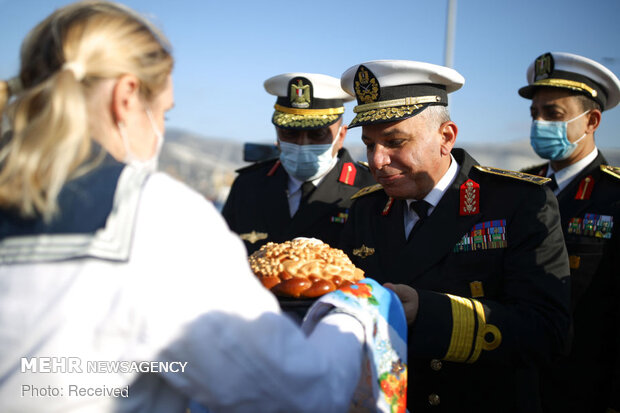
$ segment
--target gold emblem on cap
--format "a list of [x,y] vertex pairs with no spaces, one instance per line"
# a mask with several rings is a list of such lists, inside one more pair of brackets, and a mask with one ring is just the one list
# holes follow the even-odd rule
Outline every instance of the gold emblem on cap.
[[290,92],[290,98],[291,106],[297,108],[308,108],[311,102],[310,91],[310,85],[304,85],[302,79],[298,79],[297,84],[291,83]]
[[359,101],[365,103],[370,103],[375,101],[378,99],[379,91],[379,86],[376,79],[364,66],[360,66],[357,73],[357,79],[354,86],[356,95]]
[[548,77],[553,70],[553,59],[552,54],[548,53],[538,57],[535,61],[535,80],[543,79]]
[[263,233],[257,232],[254,229],[251,233],[247,233],[241,234],[239,235],[241,239],[249,242],[252,244],[260,240],[266,239],[269,235],[267,233]]

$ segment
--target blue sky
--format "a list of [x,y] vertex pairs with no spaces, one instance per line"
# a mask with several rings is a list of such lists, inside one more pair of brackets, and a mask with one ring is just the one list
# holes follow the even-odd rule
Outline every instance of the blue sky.
[[[440,64],[444,63],[445,26],[448,0],[351,1],[323,0],[305,2],[278,0],[230,1],[190,0],[166,1],[126,0],[125,4],[153,18],[172,41],[176,63],[174,75],[176,106],[169,114],[168,127],[181,128],[200,135],[256,142],[274,141],[274,131],[270,121],[275,98],[265,92],[262,85],[264,80],[276,74],[295,71],[323,73],[338,77],[352,65],[373,59],[407,59]],[[459,0],[457,7],[454,66],[466,79],[465,87],[449,96],[452,117],[459,127],[457,143],[504,142],[527,138],[530,134],[529,101],[518,96],[517,89],[525,84],[525,70],[535,57],[548,51],[562,51],[580,54],[598,61],[620,76],[620,0]],[[5,79],[17,74],[19,48],[24,35],[39,21],[56,8],[71,2],[62,0],[0,0],[0,78]],[[620,148],[620,106],[603,114],[603,123],[595,136],[600,148]],[[348,140],[359,143],[360,130],[356,128],[350,132]],[[344,120],[351,121],[353,104],[348,104]]]

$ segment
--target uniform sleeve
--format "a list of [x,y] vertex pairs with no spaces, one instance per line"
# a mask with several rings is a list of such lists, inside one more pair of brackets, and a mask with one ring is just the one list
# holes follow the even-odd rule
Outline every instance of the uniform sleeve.
[[[613,310],[614,318],[614,324],[612,328],[615,333],[613,339],[611,356],[614,364],[611,386],[609,407],[620,412],[620,269],[620,231],[616,230],[615,239],[611,247],[612,251],[612,262],[610,266],[610,271],[614,271],[613,278],[613,296],[615,297]],[[620,216],[616,217],[620,220]],[[597,320],[592,321],[597,323]]]
[[346,411],[359,376],[362,344],[359,322],[350,317],[335,323],[325,323],[308,338],[293,321],[282,314],[274,296],[260,284],[249,268],[244,247],[240,239],[229,231],[221,217],[209,203],[189,190],[180,190],[164,178],[158,178],[159,182],[152,182],[155,188],[145,188],[136,232],[135,251],[132,258],[136,263],[150,259],[153,271],[141,271],[141,287],[148,290],[149,298],[140,304],[144,354],[157,354],[157,361],[187,361],[187,368],[183,374],[165,374],[164,378],[175,388],[217,412],[269,412],[273,411],[324,412]]
[[228,196],[222,210],[222,215],[227,223],[230,229],[234,231],[236,227],[236,224],[234,216],[235,211],[235,207],[238,201],[236,199],[238,191],[238,179],[235,179],[232,186]]
[[565,348],[569,326],[569,275],[568,258],[561,229],[557,200],[547,188],[541,188],[522,200],[507,224],[507,245],[504,255],[502,274],[503,285],[500,296],[493,299],[475,299],[419,290],[419,314],[411,329],[409,343],[412,353],[419,356],[469,363],[487,359],[511,365],[525,363],[549,361],[561,353]]
[[353,244],[353,240],[355,240],[355,227],[356,209],[357,202],[354,201],[351,206],[349,211],[349,215],[347,220],[340,234],[340,238],[338,244],[338,248],[344,251],[350,258],[353,261],[354,256],[352,254]]

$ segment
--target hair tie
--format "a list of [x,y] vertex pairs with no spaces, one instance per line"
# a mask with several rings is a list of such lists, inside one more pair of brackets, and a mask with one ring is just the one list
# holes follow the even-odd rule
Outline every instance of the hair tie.
[[62,70],[67,70],[72,71],[77,81],[79,82],[84,78],[85,74],[85,69],[82,63],[75,61],[71,61],[73,62],[65,62],[62,67]]
[[9,95],[15,96],[16,95],[20,93],[23,89],[20,77],[16,76],[6,81],[9,91]]

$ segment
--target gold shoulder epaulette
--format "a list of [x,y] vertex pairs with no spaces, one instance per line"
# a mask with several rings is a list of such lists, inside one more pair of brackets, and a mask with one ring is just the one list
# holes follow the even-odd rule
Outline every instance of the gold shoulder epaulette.
[[369,165],[368,162],[360,161],[357,162],[357,163],[367,168],[368,169],[369,169]]
[[523,181],[534,183],[540,185],[544,184],[550,181],[552,179],[548,178],[539,176],[520,172],[485,166],[475,165],[475,168],[483,172],[517,179]]
[[351,199],[355,199],[379,190],[383,189],[382,185],[380,184],[376,184],[374,185],[368,186],[361,189],[353,195],[352,194]]
[[620,179],[620,167],[611,166],[607,165],[601,165],[600,167],[602,171],[618,179]]

